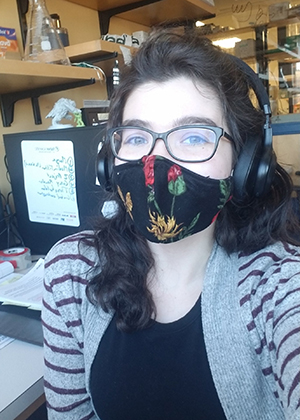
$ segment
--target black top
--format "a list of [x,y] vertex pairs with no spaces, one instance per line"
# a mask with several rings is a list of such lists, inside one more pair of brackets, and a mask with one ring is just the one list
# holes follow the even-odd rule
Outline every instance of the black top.
[[197,302],[187,315],[177,321],[165,324],[154,322],[152,326],[144,330],[131,333],[118,332],[114,318],[113,318],[101,341],[91,369],[91,391],[93,403],[96,411],[101,420],[210,420],[226,420],[225,416],[217,395],[212,378],[207,358],[203,335],[201,317],[201,298]]

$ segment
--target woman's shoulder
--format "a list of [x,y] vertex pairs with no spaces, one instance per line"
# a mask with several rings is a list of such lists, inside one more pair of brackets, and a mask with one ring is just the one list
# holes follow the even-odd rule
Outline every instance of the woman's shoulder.
[[239,271],[240,275],[238,291],[239,305],[241,309],[241,315],[256,353],[259,359],[263,374],[277,398],[279,398],[288,418],[295,418],[296,412],[299,405],[299,391],[297,386],[299,375],[299,336],[300,314],[300,248],[286,243],[276,243],[250,255],[239,254]]
[[239,253],[238,260],[239,279],[238,286],[241,298],[240,302],[241,306],[251,301],[254,306],[273,302],[274,304],[289,292],[292,296],[296,296],[295,291],[299,289],[300,279],[300,248],[286,243],[279,242],[250,254]]
[[66,237],[57,242],[51,249],[46,256],[45,261],[45,284],[53,289],[57,286],[61,289],[71,283],[73,288],[75,283],[78,287],[83,286],[85,287],[92,274],[94,267],[99,265],[99,257],[96,249],[93,243],[93,231],[82,231],[82,232]]
[[80,261],[93,267],[97,259],[97,254],[93,239],[93,231],[83,231],[78,233],[65,237],[58,241],[50,250],[47,254],[45,260],[45,267],[47,268],[52,266],[53,264],[67,262],[73,262]]
[[258,274],[275,271],[276,273],[284,271],[285,272],[291,272],[292,275],[295,270],[299,272],[300,254],[300,247],[285,243],[279,242],[276,243],[250,254],[242,253],[238,253],[239,272],[245,276],[249,276],[250,272]]

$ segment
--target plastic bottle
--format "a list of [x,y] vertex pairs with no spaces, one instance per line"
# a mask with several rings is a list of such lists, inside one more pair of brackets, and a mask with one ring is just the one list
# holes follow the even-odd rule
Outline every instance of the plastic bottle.
[[0,261],[0,279],[14,272],[14,270],[16,267],[17,266],[16,261],[12,260],[13,261]]
[[25,46],[24,60],[27,61],[41,62],[55,64],[70,65],[70,61],[65,51],[62,43],[49,14],[44,0],[30,0],[28,16],[28,27]]

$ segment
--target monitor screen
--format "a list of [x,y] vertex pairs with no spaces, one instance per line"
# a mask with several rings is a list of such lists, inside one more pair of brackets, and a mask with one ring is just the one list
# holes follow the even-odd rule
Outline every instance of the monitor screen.
[[9,134],[3,135],[8,168],[15,208],[18,231],[26,247],[30,249],[32,254],[46,254],[53,245],[60,239],[70,234],[92,227],[93,218],[100,212],[102,203],[102,190],[96,182],[96,158],[99,145],[103,139],[103,129],[99,126],[83,127]]

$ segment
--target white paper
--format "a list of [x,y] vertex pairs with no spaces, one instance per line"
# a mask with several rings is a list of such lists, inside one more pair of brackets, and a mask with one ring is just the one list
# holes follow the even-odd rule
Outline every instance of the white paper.
[[41,141],[23,140],[21,144],[25,190],[29,216],[30,221],[34,222],[77,227],[80,225],[77,201],[76,188],[75,165],[73,143],[68,140],[59,141],[57,140]]
[[11,304],[28,307],[30,309],[41,310],[42,306],[43,285],[44,271],[44,259],[39,259],[33,268],[27,273],[23,275],[16,273],[11,274],[1,279],[0,286],[0,301],[4,304]]
[[2,335],[0,335],[0,350],[13,341],[15,340],[13,338]]

